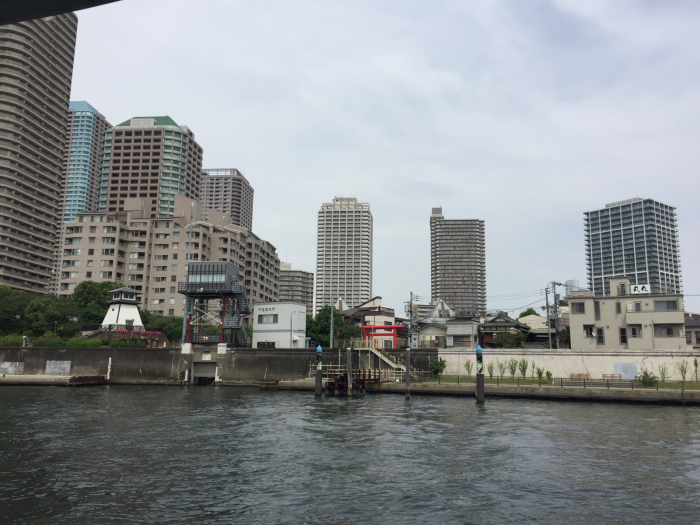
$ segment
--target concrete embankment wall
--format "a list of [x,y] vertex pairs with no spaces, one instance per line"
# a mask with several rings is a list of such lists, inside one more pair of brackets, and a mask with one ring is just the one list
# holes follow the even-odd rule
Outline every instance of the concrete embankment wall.
[[176,349],[116,348],[105,347],[93,348],[78,348],[0,347],[0,375],[49,376],[106,376],[110,357],[112,361],[110,383],[126,382],[163,383],[176,380],[178,376],[178,371],[187,369],[189,365],[186,361],[181,361],[180,351]]
[[[671,380],[682,380],[675,364],[684,360],[688,362],[688,372],[686,379],[690,380],[694,372],[693,359],[700,356],[700,352],[689,350],[653,350],[649,351],[611,350],[599,351],[568,349],[553,350],[493,349],[486,348],[483,355],[485,374],[489,362],[526,359],[530,364],[527,375],[532,376],[531,364],[533,360],[536,365],[552,372],[553,377],[568,377],[572,374],[588,374],[590,378],[602,378],[603,374],[621,374],[626,380],[636,377],[645,370],[660,376],[659,367],[664,364],[668,371],[667,378]],[[444,375],[467,375],[463,364],[469,359],[475,363],[475,350],[468,348],[439,349],[439,356],[448,362]],[[499,373],[496,365],[495,375]],[[508,371],[505,376],[511,376]]]
[[[485,388],[485,394],[487,398],[513,397],[535,399],[593,401],[683,404],[700,405],[700,391],[646,388],[642,389],[592,388],[529,385],[525,386],[507,385],[495,385],[486,383]],[[475,397],[475,384],[440,384],[432,383],[412,383],[411,388],[411,395],[447,395],[466,396],[471,398]],[[368,385],[367,392],[405,394],[405,385],[401,383],[384,383],[376,385]]]

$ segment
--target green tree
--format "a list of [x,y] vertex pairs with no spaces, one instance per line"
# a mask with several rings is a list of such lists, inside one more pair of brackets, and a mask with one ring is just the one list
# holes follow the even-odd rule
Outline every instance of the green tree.
[[472,368],[473,368],[473,364],[471,360],[467,360],[464,364],[464,366],[467,372],[468,376],[471,376]]
[[446,359],[439,358],[437,359],[431,359],[429,362],[429,368],[430,372],[436,375],[440,376],[444,371],[447,365]]
[[[169,340],[169,341],[174,342],[181,340],[183,331],[183,317],[167,316],[154,315],[147,311],[143,310],[139,310],[141,320],[145,327],[156,328],[160,328]],[[221,331],[219,327],[217,331]]]
[[540,316],[537,312],[536,310],[531,307],[530,307],[520,313],[518,317],[518,319],[528,315],[533,315]]
[[528,360],[524,358],[518,362],[518,368],[523,378],[525,378],[529,365]]
[[507,366],[512,378],[514,378],[518,368],[519,361],[515,358],[511,358],[511,359],[507,361]]
[[107,312],[109,305],[106,303],[112,298],[108,291],[124,287],[119,283],[108,281],[98,283],[93,281],[86,280],[78,284],[75,289],[72,296],[79,312],[80,319],[83,324],[100,324],[103,320]]
[[33,299],[38,298],[38,294],[13,289],[6,285],[0,285],[0,330],[3,334],[14,333],[21,333],[27,329],[26,323],[24,315],[26,309]]
[[48,295],[44,295],[36,298],[30,303],[25,310],[25,317],[28,328],[39,334],[49,331],[53,332],[55,325],[59,320],[60,316],[59,311],[54,302],[54,297]]
[[493,378],[495,365],[493,361],[490,361],[487,366],[487,368],[489,375],[490,378]]
[[[306,331],[307,337],[310,337],[314,344],[324,347],[328,347],[330,343],[330,316],[331,306],[324,306],[317,314],[315,318],[309,315],[307,316]],[[346,323],[342,315],[334,307],[333,311],[334,331],[334,346],[337,346],[339,340],[361,337],[361,329],[357,326],[350,325]]]
[[522,332],[518,332],[514,334],[510,332],[502,331],[504,332],[496,332],[496,348],[524,348],[524,343],[527,337]]

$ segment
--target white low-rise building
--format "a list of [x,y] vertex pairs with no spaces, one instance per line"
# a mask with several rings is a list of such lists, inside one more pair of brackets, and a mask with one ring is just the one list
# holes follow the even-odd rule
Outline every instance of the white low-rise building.
[[269,302],[255,302],[252,314],[253,320],[253,348],[301,348],[305,347],[306,323],[306,306],[303,302],[291,301],[273,301]]

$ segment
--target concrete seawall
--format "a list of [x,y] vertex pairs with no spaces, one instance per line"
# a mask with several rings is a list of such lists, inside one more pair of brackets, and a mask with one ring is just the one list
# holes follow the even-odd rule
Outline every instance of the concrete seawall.
[[177,380],[179,371],[185,369],[189,366],[187,362],[181,362],[180,352],[176,349],[118,348],[103,347],[95,348],[62,348],[54,347],[42,348],[0,347],[0,384],[54,384],[63,382],[62,378],[80,376],[106,376],[111,357],[110,383],[163,384]]
[[[486,398],[505,398],[503,397],[566,401],[618,402],[637,403],[689,405],[700,405],[700,391],[664,389],[658,390],[647,388],[643,389],[593,388],[566,387],[529,385],[525,386],[487,384],[485,388]],[[441,384],[430,382],[428,383],[411,383],[411,395],[438,395],[459,396],[475,398],[475,383],[464,384],[446,383]],[[402,383],[386,383],[367,386],[367,393],[380,393],[404,395],[406,386]],[[277,387],[281,390],[296,390],[312,392],[314,387],[313,379],[294,381],[281,381]]]

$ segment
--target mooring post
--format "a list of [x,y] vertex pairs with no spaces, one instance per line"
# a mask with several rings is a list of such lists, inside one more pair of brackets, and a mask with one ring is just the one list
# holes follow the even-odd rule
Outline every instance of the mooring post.
[[406,357],[405,364],[406,368],[405,377],[405,383],[406,390],[405,394],[408,401],[410,398],[410,348],[406,348]]
[[483,372],[483,356],[481,346],[477,344],[476,353],[476,364],[477,368],[476,383],[476,402],[479,404],[483,404],[485,400],[485,380]]
[[347,392],[348,396],[352,396],[352,363],[351,359],[352,355],[351,352],[351,348],[347,348],[346,360],[347,366],[346,364],[347,372]]
[[315,374],[315,396],[322,396],[322,348],[319,344],[316,351],[316,356],[317,364]]

